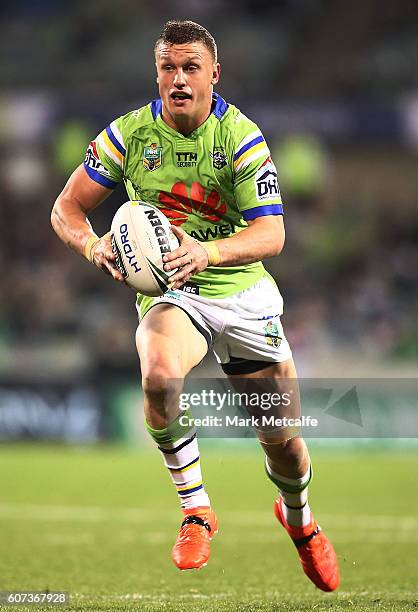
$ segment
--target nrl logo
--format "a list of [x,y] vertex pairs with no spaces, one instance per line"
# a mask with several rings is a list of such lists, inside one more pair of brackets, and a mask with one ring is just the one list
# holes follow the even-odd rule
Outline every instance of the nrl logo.
[[213,154],[211,151],[210,154],[211,158],[212,156],[213,161],[213,165],[215,169],[219,170],[223,168],[223,167],[227,165],[227,159],[226,155],[223,151],[223,150],[219,148],[215,148]]
[[143,164],[144,168],[150,171],[153,171],[159,168],[162,164],[162,147],[158,147],[156,143],[153,143],[149,146],[144,148],[143,155]]

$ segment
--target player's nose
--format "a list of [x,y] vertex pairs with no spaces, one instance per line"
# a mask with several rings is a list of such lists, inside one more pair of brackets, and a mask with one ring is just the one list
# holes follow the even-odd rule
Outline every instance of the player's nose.
[[185,73],[184,72],[180,67],[176,72],[175,76],[174,77],[174,85],[178,87],[181,87],[186,85]]

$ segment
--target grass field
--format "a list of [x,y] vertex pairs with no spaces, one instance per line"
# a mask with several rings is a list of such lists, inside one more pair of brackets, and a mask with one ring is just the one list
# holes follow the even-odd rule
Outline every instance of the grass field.
[[[200,571],[180,573],[172,564],[169,553],[180,521],[176,498],[157,453],[109,447],[80,449],[67,447],[8,445],[0,447],[1,521],[0,590],[64,590],[72,594],[68,610],[100,610],[233,611],[295,610],[336,611],[344,610],[379,611],[418,610],[418,453],[413,451],[313,450],[314,478],[311,488],[311,505],[321,525],[334,542],[340,562],[341,586],[337,593],[325,594],[315,588],[303,574],[293,546],[271,512],[274,489],[264,476],[261,454],[226,445],[204,450],[204,472],[208,488],[220,520],[220,531],[213,543],[210,564]],[[15,606],[7,610],[49,610],[53,607]]]

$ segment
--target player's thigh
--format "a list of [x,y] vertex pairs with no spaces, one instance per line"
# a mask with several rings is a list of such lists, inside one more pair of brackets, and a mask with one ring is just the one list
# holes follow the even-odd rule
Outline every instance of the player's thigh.
[[229,375],[228,377],[235,388],[245,386],[249,389],[253,388],[255,393],[259,395],[263,394],[267,403],[271,399],[271,412],[275,417],[300,418],[300,393],[296,369],[293,357],[280,362],[275,362],[270,365],[255,372],[237,375]]
[[208,349],[207,342],[203,335],[196,328],[187,314],[181,309],[170,304],[162,303],[151,308],[144,316],[136,332],[136,344],[141,365],[142,375],[146,377],[159,372],[168,377],[182,378],[203,359]]
[[297,379],[297,372],[293,358],[290,358],[283,361],[273,363],[269,366],[252,373],[247,374],[231,375],[227,376],[232,380],[235,378],[262,378],[275,380],[277,378],[277,384],[280,384],[280,380],[293,379]]
[[[273,363],[269,366],[252,373],[228,376],[232,384],[237,390],[244,388],[254,397],[259,396],[260,402],[254,402],[255,408],[252,407],[249,411],[262,425],[266,425],[256,429],[257,437],[269,456],[280,456],[282,452],[278,447],[292,439],[298,438],[300,434],[300,427],[293,424],[301,416],[300,401],[300,395],[296,368],[292,357],[283,361]],[[303,445],[295,440],[294,447],[303,450]],[[267,452],[267,447],[276,447],[276,452],[271,451]],[[274,424],[267,420],[270,416],[274,418]]]

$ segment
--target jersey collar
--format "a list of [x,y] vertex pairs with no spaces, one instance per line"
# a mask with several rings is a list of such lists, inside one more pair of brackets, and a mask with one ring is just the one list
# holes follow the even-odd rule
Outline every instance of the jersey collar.
[[[213,92],[212,96],[213,104],[212,112],[204,123],[191,133],[187,138],[193,138],[199,134],[207,125],[212,119],[212,115],[221,121],[228,109],[228,103],[217,93]],[[171,133],[180,138],[181,134],[166,124],[163,120],[161,115],[162,109],[162,102],[161,97],[152,101],[150,105],[151,111],[153,118],[158,124],[161,127],[169,131]]]
[[215,103],[213,108],[212,113],[220,122],[228,109],[228,103],[218,94],[214,92],[212,95],[212,98]]

